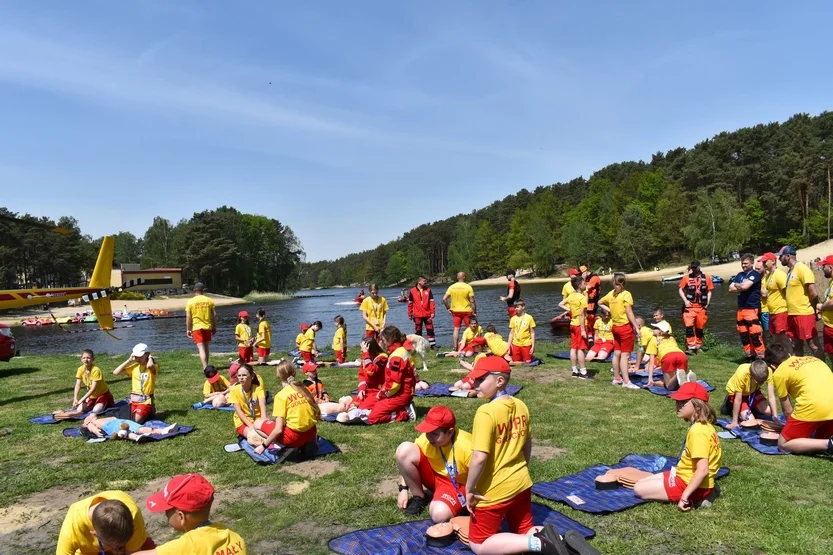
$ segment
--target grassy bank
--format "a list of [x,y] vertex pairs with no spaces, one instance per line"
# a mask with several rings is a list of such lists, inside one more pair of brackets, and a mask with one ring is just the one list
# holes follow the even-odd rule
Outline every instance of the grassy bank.
[[[0,545],[14,553],[43,553],[51,550],[68,504],[99,489],[116,488],[131,491],[139,505],[171,475],[194,471],[206,474],[217,488],[215,520],[231,525],[246,539],[250,553],[327,554],[326,541],[347,531],[406,520],[395,505],[395,468],[392,455],[398,443],[416,437],[411,423],[360,428],[321,423],[318,432],[340,446],[343,453],[310,462],[273,467],[258,467],[244,453],[226,454],[221,447],[235,439],[230,412],[189,410],[189,406],[201,396],[202,377],[197,358],[190,352],[160,353],[161,370],[156,391],[162,419],[198,427],[191,435],[151,444],[116,442],[93,444],[61,436],[61,430],[74,424],[30,425],[26,418],[69,405],[78,359],[65,356],[24,357],[0,366],[0,431],[3,447],[0,457]],[[593,544],[605,554],[686,553],[833,553],[831,465],[828,459],[795,456],[765,457],[736,440],[723,440],[723,464],[733,470],[722,482],[723,495],[712,508],[684,514],[671,505],[648,504],[614,515],[595,516],[575,511],[562,504],[550,505],[598,532]],[[674,417],[674,402],[642,391],[630,392],[610,385],[608,367],[602,366],[599,379],[589,382],[569,378],[568,363],[548,358],[544,367],[516,369],[512,381],[525,387],[519,395],[531,409],[535,447],[531,470],[534,481],[551,480],[598,463],[614,463],[627,453],[658,453],[677,456],[687,425]],[[692,369],[717,387],[711,405],[719,407],[723,386],[735,368],[739,350],[725,348],[692,358]],[[455,410],[460,426],[468,430],[480,401],[454,398],[415,400],[421,418],[432,404],[446,404]],[[322,370],[321,376],[331,393],[337,396],[355,388],[355,370]],[[431,360],[425,380],[453,382],[461,375],[454,360]],[[161,516],[144,512],[153,536],[162,542],[174,536]],[[108,380],[117,399],[127,396],[130,384],[125,379]],[[112,370],[122,359],[102,356],[96,362],[105,370]],[[271,391],[278,389],[273,369],[262,371]],[[540,345],[539,356],[558,349],[554,344]],[[215,364],[228,362],[217,356]]]

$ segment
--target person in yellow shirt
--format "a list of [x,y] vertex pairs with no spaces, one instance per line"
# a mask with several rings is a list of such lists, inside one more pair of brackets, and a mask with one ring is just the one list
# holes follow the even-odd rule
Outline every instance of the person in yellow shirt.
[[525,301],[520,299],[515,303],[516,313],[510,320],[509,325],[510,330],[508,338],[512,362],[519,363],[528,363],[533,360],[535,348],[535,330],[536,324],[534,318],[529,314],[525,312]]
[[258,422],[266,417],[265,385],[261,379],[248,364],[241,363],[237,369],[235,385],[230,388],[229,395],[229,402],[234,408],[233,423],[239,437],[248,438],[258,434]]
[[568,273],[569,279],[563,284],[561,292],[562,296],[562,300],[566,299],[575,289],[572,283],[572,279],[576,276],[581,276],[581,272],[577,269],[571,268]]
[[498,334],[495,326],[491,324],[486,326],[486,331],[483,336],[486,341],[489,351],[494,355],[503,357],[511,361],[511,356],[509,352],[509,346],[507,342],[503,340],[502,336]]
[[130,401],[131,420],[141,424],[155,414],[155,384],[159,369],[159,365],[151,355],[147,345],[143,343],[135,345],[130,357],[113,371],[114,375],[126,374],[132,378]]
[[613,351],[613,336],[612,329],[613,325],[609,311],[602,310],[601,317],[595,320],[593,325],[594,333],[594,340],[592,346],[585,356],[585,361],[599,360],[604,361]]
[[229,400],[230,384],[228,380],[218,372],[214,366],[210,365],[204,369],[204,374],[206,378],[203,388],[204,400],[211,403],[213,407],[218,408],[229,405]]
[[677,390],[686,382],[697,382],[696,374],[688,369],[688,360],[686,354],[680,349],[671,333],[669,323],[663,322],[651,324],[654,336],[646,348],[646,354],[649,358],[646,368],[649,386],[653,385],[654,360],[661,367],[664,387],[670,391]]
[[113,490],[102,492],[71,504],[61,527],[55,551],[56,555],[97,555],[115,553],[130,553],[155,547],[153,540],[149,537],[141,511],[131,497],[123,491]]
[[768,252],[761,256],[760,260],[764,265],[765,273],[762,282],[764,287],[761,293],[762,303],[765,303],[769,312],[769,321],[768,330],[773,342],[786,346],[791,342],[787,334],[787,313],[786,292],[787,274],[781,269],[777,267],[778,260],[774,253]]
[[322,329],[323,325],[321,322],[316,320],[303,334],[303,337],[299,346],[300,354],[305,362],[314,362],[315,357],[319,354],[315,338],[317,332]]
[[335,332],[333,338],[332,347],[336,357],[336,361],[339,365],[345,362],[347,354],[347,326],[342,315],[337,315],[334,319]]
[[209,344],[217,328],[217,318],[215,304],[213,300],[204,294],[204,285],[199,282],[193,286],[194,297],[189,300],[186,305],[186,335],[192,339],[197,347],[202,367],[208,366],[209,352]]
[[772,377],[776,394],[780,399],[781,406],[787,421],[779,436],[778,447],[786,452],[799,453],[825,452],[833,455],[833,394],[833,373],[824,362],[815,357],[791,356],[783,345],[774,345],[767,349],[764,360],[773,371]]
[[254,340],[251,327],[249,323],[249,314],[246,310],[238,312],[238,322],[235,328],[235,338],[237,342],[239,360],[248,363],[253,362],[253,346]]
[[312,394],[302,381],[297,379],[295,367],[291,361],[283,360],[277,365],[276,374],[283,387],[275,396],[273,411],[273,419],[262,422],[258,428],[261,434],[266,434],[266,439],[254,450],[259,454],[273,444],[277,444],[280,450],[279,460],[284,459],[290,454],[301,448],[303,458],[312,458],[317,451],[317,430],[316,423],[321,417],[320,410]]
[[459,331],[462,325],[469,326],[471,316],[476,316],[476,302],[474,292],[471,286],[466,283],[466,276],[465,272],[458,272],[457,277],[457,282],[451,285],[447,290],[442,299],[443,304],[453,318],[453,345],[458,345]]
[[649,501],[671,502],[676,504],[681,511],[688,512],[697,504],[712,497],[716,475],[719,469],[722,456],[722,450],[717,432],[713,425],[716,421],[716,414],[708,403],[709,394],[701,384],[694,382],[682,384],[681,388],[668,396],[676,401],[678,418],[690,422],[683,450],[678,463],[672,470],[652,475],[637,482],[633,488],[636,496]]
[[162,490],[148,497],[145,508],[154,513],[164,512],[170,526],[184,535],[150,550],[140,552],[134,555],[247,555],[244,539],[224,525],[210,521],[210,512],[214,499],[215,488],[200,474],[187,474],[173,477]]
[[375,283],[370,286],[369,290],[370,296],[365,298],[359,307],[366,325],[365,337],[372,337],[378,341],[380,332],[385,327],[386,315],[389,309],[389,305],[384,297],[379,296],[379,286]]
[[[520,400],[507,394],[506,389],[511,376],[511,366],[502,357],[487,356],[476,364],[473,376],[478,397],[491,400],[478,408],[474,418],[472,434],[472,451],[468,475],[465,486],[467,507],[471,515],[469,533],[469,546],[475,554],[486,553],[514,554],[531,552],[560,553],[554,545],[560,541],[551,525],[533,532],[531,493],[532,482],[528,467],[532,449],[530,413],[526,405]],[[503,520],[507,521],[509,533],[499,533]]]
[[586,379],[587,375],[584,351],[588,349],[586,319],[587,309],[586,284],[581,276],[577,275],[571,278],[571,286],[574,290],[558,304],[562,310],[569,311],[571,315],[570,328],[570,357],[572,376]]
[[260,308],[256,313],[258,320],[257,334],[254,345],[257,351],[258,359],[258,364],[264,364],[268,362],[271,350],[272,340],[271,324],[265,319],[266,313],[264,309]]
[[[435,523],[447,522],[453,517],[458,516],[465,507],[465,488],[472,451],[470,433],[457,428],[455,413],[449,408],[438,404],[429,410],[424,421],[414,428],[422,434],[413,442],[403,442],[396,448],[395,461],[401,478],[397,503],[406,515],[417,516],[428,505],[430,518]],[[432,501],[427,502],[425,489],[432,493]]]
[[[721,412],[726,415],[731,415],[732,420],[725,428],[733,428],[739,426],[739,421],[743,421],[760,416],[771,419],[778,416],[775,400],[774,383],[772,377],[772,372],[764,360],[757,359],[749,363],[740,365],[727,383],[726,388],[727,395],[721,408]],[[761,393],[760,388],[763,384],[767,384],[768,396],[764,397]]]
[[649,344],[654,338],[653,329],[645,325],[645,319],[641,316],[636,316],[635,320],[639,331],[639,352],[641,356],[641,362],[647,364],[651,356],[646,353]]
[[300,333],[296,336],[295,341],[296,349],[300,351],[301,344],[304,340],[304,336],[305,332],[309,329],[309,324],[305,322],[300,324]]
[[818,342],[818,333],[816,325],[816,307],[818,303],[818,293],[815,283],[815,276],[811,269],[796,259],[796,250],[790,246],[784,246],[776,253],[782,265],[788,268],[785,291],[785,296],[787,307],[787,333],[792,342],[793,352],[796,356],[804,356],[804,342],[808,344],[812,355],[817,356],[820,350]]
[[488,355],[482,352],[487,345],[487,341],[485,337],[479,336],[473,339],[470,345],[475,359],[470,363],[460,358],[460,366],[469,372],[469,373],[449,387],[449,392],[467,392],[466,396],[471,397],[477,396],[474,390],[474,380],[471,376],[473,375],[474,368],[477,364],[479,360]]
[[665,320],[664,315],[664,311],[662,307],[656,306],[654,310],[652,315],[654,324],[658,324],[664,322],[667,324],[670,331],[673,335],[673,330],[670,324]]
[[823,322],[823,351],[830,359],[833,364],[833,255],[829,255],[822,260],[818,264],[822,270],[825,277],[830,280],[823,296],[819,301],[816,307],[817,312],[820,314]]
[[[89,412],[99,414],[106,409],[115,406],[114,398],[103,378],[100,368],[94,365],[95,357],[94,352],[88,348],[82,352],[81,359],[82,365],[77,369],[72,408],[66,411],[62,410],[54,411],[53,415],[58,419],[65,419]],[[79,395],[82,385],[88,389],[80,399]]]
[[630,389],[640,389],[637,385],[631,382],[628,373],[628,366],[630,355],[634,350],[635,338],[639,333],[639,328],[636,322],[632,307],[634,303],[631,293],[625,289],[626,277],[624,273],[616,272],[613,277],[613,290],[603,297],[599,302],[599,307],[610,312],[613,325],[613,340],[614,354],[612,363],[614,376],[612,383]]

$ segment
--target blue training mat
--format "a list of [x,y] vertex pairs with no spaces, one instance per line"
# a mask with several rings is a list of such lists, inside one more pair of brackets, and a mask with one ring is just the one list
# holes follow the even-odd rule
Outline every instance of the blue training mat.
[[213,410],[234,411],[234,407],[230,405],[217,408],[212,405],[211,402],[205,401],[195,403],[190,407],[194,410]]
[[[54,424],[63,421],[83,421],[90,413],[92,411],[61,420],[56,420],[52,414],[45,415],[34,417],[27,419],[30,423],[43,425],[48,424]],[[103,410],[100,416],[106,416],[118,411],[122,407],[128,404],[128,400],[126,398],[115,403],[113,407]]]
[[[452,395],[448,389],[454,384],[446,383],[432,383],[427,390],[419,390],[415,392],[415,396],[426,397],[451,397]],[[522,388],[522,386],[512,384],[508,384],[506,388],[507,393],[513,396],[519,392]]]
[[[669,470],[678,463],[678,459],[655,454],[651,455],[643,455],[629,454],[621,459],[620,462],[609,466],[601,464],[593,466],[573,475],[565,476],[550,482],[533,483],[532,492],[543,498],[564,503],[577,510],[589,513],[605,514],[624,510],[646,502],[635,495],[632,489],[621,487],[611,490],[597,490],[595,486],[595,478],[614,468],[632,467],[648,472],[657,473]],[[719,479],[729,474],[729,468],[721,467],[715,477]]]
[[[149,435],[149,441],[157,441],[187,434],[194,430],[195,426],[189,426],[177,425],[170,433],[162,435]],[[80,427],[64,429],[63,432],[64,437],[82,437]],[[142,425],[155,428],[163,428],[170,425],[162,421],[154,420],[148,420]],[[108,440],[111,438],[104,438]]]
[[[346,555],[467,555],[473,552],[458,540],[448,547],[442,548],[429,547],[425,545],[425,531],[434,524],[429,520],[420,520],[353,532],[330,540],[328,546],[331,551]],[[532,502],[533,521],[537,525],[552,524],[560,534],[564,535],[568,530],[575,530],[588,539],[595,535],[595,531],[548,507]]]
[[[673,392],[668,390],[662,385],[647,386],[648,380],[646,372],[638,372],[630,374],[631,381],[646,390],[654,394],[662,396],[667,396]],[[716,389],[714,387],[704,380],[697,380],[697,382],[705,388],[708,393]],[[658,383],[662,383],[661,371],[657,373],[655,370],[654,377],[655,380],[659,379]]]
[[[570,352],[568,351],[561,352],[551,353],[547,355],[549,357],[564,360],[570,360]],[[610,353],[606,359],[594,359],[587,362],[594,363],[604,363],[608,364],[612,363],[613,353]]]
[[[731,419],[720,418],[716,421],[722,428],[726,429],[736,437],[760,453],[767,455],[787,455],[791,454],[781,450],[777,445],[773,446],[761,444],[759,435],[762,431],[758,429],[751,430],[740,427],[729,429],[725,427],[731,423]],[[783,422],[783,414],[778,418]]]
[[[250,445],[245,439],[240,439],[239,444],[243,449],[257,464],[270,465],[276,464],[276,452],[266,449],[262,454],[255,453],[255,448]],[[313,458],[316,458],[335,453],[341,453],[340,449],[327,439],[317,436],[318,447],[318,451]],[[298,458],[291,456],[287,460],[292,461]]]

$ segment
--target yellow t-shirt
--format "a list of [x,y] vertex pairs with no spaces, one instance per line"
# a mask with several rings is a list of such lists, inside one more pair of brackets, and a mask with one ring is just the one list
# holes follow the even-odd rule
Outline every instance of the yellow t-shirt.
[[654,338],[653,329],[643,325],[640,329],[640,346],[643,350],[647,351],[651,342]]
[[597,318],[594,323],[594,329],[597,333],[599,341],[613,341],[613,335],[612,331],[613,323],[610,319],[605,323],[601,318]]
[[814,357],[797,357],[793,356],[784,361],[775,371],[772,378],[774,383],[776,393],[780,399],[789,396],[794,399],[793,407],[794,411],[792,415],[795,419],[806,422],[815,422],[829,420],[833,420],[833,373],[824,362]]
[[457,282],[448,287],[446,294],[450,296],[450,308],[452,312],[459,312],[463,313],[468,312],[472,312],[473,308],[471,302],[471,298],[474,297],[474,293],[473,289],[469,284],[462,282]]
[[238,347],[247,347],[248,340],[251,338],[251,326],[247,324],[238,323],[235,328],[235,336],[241,338],[237,340]]
[[297,334],[295,342],[297,347],[300,349],[300,346],[304,339],[304,332]]
[[571,294],[576,291],[575,290],[570,281],[567,281],[563,286],[561,291],[563,299],[564,298],[565,299]]
[[468,326],[465,330],[461,341],[465,346],[472,341],[476,336],[480,336],[483,332],[482,327],[478,325],[474,331]]
[[776,268],[775,272],[767,273],[763,280],[767,293],[766,305],[770,314],[779,314],[787,311],[787,303],[784,295],[784,291],[786,287],[787,275],[782,269]]
[[[673,334],[673,329],[671,325],[666,320],[662,320],[659,322],[654,322],[657,324],[664,322],[667,324],[668,324],[669,330],[669,334]],[[653,328],[649,326],[650,329],[653,330]]]
[[[155,390],[155,383],[159,368],[158,363],[154,367],[148,368],[139,364],[138,362],[135,362],[126,368],[126,374],[132,378],[131,393],[148,396],[154,394]],[[140,404],[152,404],[152,399],[147,399]]]
[[255,346],[260,348],[267,349],[271,348],[272,341],[271,326],[267,320],[261,320],[258,325],[257,335],[264,338],[256,342]]
[[94,399],[108,392],[109,388],[105,382],[101,371],[99,367],[93,366],[88,375],[85,371],[85,366],[81,365],[78,369],[76,374],[76,378],[81,380],[85,387],[89,390],[91,382],[96,382],[96,386],[89,398]]
[[504,340],[500,334],[486,332],[483,337],[486,339],[487,345],[492,354],[498,356],[504,356],[508,350],[508,343]]
[[675,339],[671,336],[665,337],[660,336],[659,338],[654,338],[656,339],[649,342],[646,348],[646,354],[651,355],[655,355],[657,358],[657,362],[661,364],[663,357],[673,352],[682,352],[678,346]]
[[223,525],[212,522],[188,532],[176,539],[156,547],[156,554],[161,555],[178,555],[182,554],[203,555],[224,555],[228,554],[239,555],[246,555],[247,551],[243,539],[237,534]]
[[[726,391],[729,396],[739,392],[743,396],[747,396],[760,386],[751,378],[750,371],[751,364],[740,364],[737,369],[726,385]],[[768,373],[767,385],[773,384],[772,374],[771,368]]]
[[457,429],[453,443],[453,455],[451,445],[441,448],[431,445],[424,433],[418,436],[414,442],[429,462],[434,472],[439,476],[448,477],[448,472],[442,457],[451,465],[453,460],[457,470],[456,482],[462,487],[466,483],[472,452],[472,435],[468,432]]
[[96,536],[92,535],[93,527],[89,514],[90,507],[104,500],[117,500],[125,504],[133,517],[134,531],[125,547],[128,552],[134,552],[139,550],[148,538],[142,514],[138,507],[129,495],[122,491],[113,490],[101,492],[95,495],[71,504],[61,527],[56,550],[56,555],[100,555],[99,543]]
[[713,488],[716,475],[719,469],[722,455],[722,450],[716,430],[711,424],[696,422],[689,427],[686,439],[686,444],[676,469],[676,475],[688,484],[696,470],[695,459],[707,459],[709,463],[709,474],[701,483],[700,488]]
[[346,333],[344,327],[337,327],[333,338],[332,347],[334,351],[341,351],[346,345]]
[[211,330],[213,323],[213,315],[215,308],[215,304],[212,299],[204,295],[195,295],[186,303],[186,312],[191,314],[192,330]]
[[204,383],[203,391],[203,395],[206,396],[212,393],[219,393],[227,390],[230,386],[229,381],[225,377],[221,375],[219,379],[212,384],[207,379]]
[[788,315],[808,315],[815,314],[815,308],[810,304],[810,300],[805,291],[805,286],[811,284],[815,284],[815,277],[812,271],[803,263],[797,262],[791,271],[787,274],[786,293],[786,300]]
[[[825,326],[829,327],[833,327],[833,310],[827,309],[821,312],[823,322]],[[825,303],[833,298],[833,281],[831,281],[826,290],[822,298],[818,299],[820,303]]]
[[574,290],[564,299],[570,308],[571,317],[570,326],[580,326],[580,317],[582,309],[586,310],[588,305],[587,297],[583,294]]
[[[259,399],[265,399],[263,390],[259,387],[254,387],[250,396],[243,391],[241,384],[235,384],[231,389],[229,393],[229,402],[233,405],[239,405],[245,415],[253,422],[258,419],[264,417],[261,413]],[[233,414],[234,425],[235,429],[244,424],[235,411]]]
[[312,406],[306,396],[291,385],[287,385],[275,396],[273,408],[273,417],[284,419],[286,426],[294,431],[302,433],[307,431],[317,424]]
[[614,326],[629,325],[630,322],[627,314],[626,307],[633,305],[633,298],[630,292],[625,290],[621,292],[618,296],[614,296],[614,291],[611,291],[600,300],[600,304],[606,304],[610,309],[612,322]]
[[[362,302],[360,306],[360,311],[364,314],[381,329],[385,327],[386,314],[389,309],[389,305],[384,297],[379,296],[375,302],[372,297],[366,297]],[[375,329],[371,325],[366,323],[366,330],[371,330]]]
[[510,319],[509,328],[514,331],[512,340],[512,344],[521,347],[531,346],[532,342],[530,330],[536,327],[536,323],[531,315],[526,313],[522,316],[514,316]]
[[302,334],[302,338],[299,347],[300,351],[311,352],[315,341],[315,331],[310,327],[307,331]]
[[527,406],[517,398],[504,395],[479,407],[474,418],[472,436],[472,450],[488,453],[485,466],[477,485],[478,491],[489,500],[478,504],[484,507],[506,502],[532,486],[531,480],[523,450],[527,440],[531,437],[531,423]]

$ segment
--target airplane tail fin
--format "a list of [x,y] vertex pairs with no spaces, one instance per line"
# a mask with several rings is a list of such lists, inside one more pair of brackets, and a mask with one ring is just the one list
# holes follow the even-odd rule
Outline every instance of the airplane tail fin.
[[102,329],[109,330],[114,328],[114,321],[109,297],[106,296],[106,291],[111,287],[111,274],[114,251],[114,239],[111,235],[103,238],[102,244],[98,257],[90,282],[89,287],[101,289],[100,293],[90,295],[90,304],[97,317],[99,325]]

